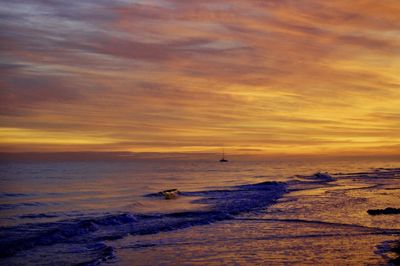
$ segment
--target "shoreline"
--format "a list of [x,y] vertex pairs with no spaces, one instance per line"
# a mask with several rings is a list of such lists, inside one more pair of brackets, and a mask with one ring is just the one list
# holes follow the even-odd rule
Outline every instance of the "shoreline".
[[[65,258],[78,263],[90,264],[121,259],[121,248],[131,246],[136,248],[127,248],[128,254],[154,249],[164,252],[164,247],[159,245],[156,239],[169,235],[181,235],[189,241],[191,232],[207,231],[211,238],[213,228],[219,228],[224,224],[237,227],[248,226],[256,231],[277,226],[280,231],[282,227],[293,228],[290,234],[284,231],[277,235],[255,235],[251,238],[243,234],[243,239],[265,242],[274,241],[285,243],[285,239],[291,239],[295,242],[299,239],[331,238],[337,236],[347,243],[352,241],[345,235],[352,235],[361,237],[370,236],[379,241],[390,239],[389,234],[399,234],[399,232],[353,224],[350,219],[348,224],[329,222],[329,219],[318,218],[322,211],[329,211],[329,205],[324,207],[331,194],[337,200],[344,195],[339,193],[360,193],[366,189],[378,190],[382,187],[374,185],[365,185],[380,179],[388,180],[399,177],[400,168],[381,168],[368,172],[329,174],[298,175],[286,183],[269,181],[260,183],[227,187],[216,190],[194,191],[190,192],[180,191],[179,197],[193,198],[192,203],[205,205],[209,208],[184,212],[149,214],[120,213],[47,223],[28,224],[0,229],[1,238],[0,242],[2,262],[14,262],[29,254],[34,260],[47,255],[49,250],[55,249],[62,253],[68,247],[73,246],[80,254],[72,253]],[[164,202],[164,196],[154,192],[143,196]],[[136,243],[137,239],[151,239],[149,243],[144,242],[136,246],[128,244],[119,244],[131,241]],[[236,241],[234,236],[226,232],[227,246],[231,245],[229,241]],[[310,233],[298,234],[297,230],[310,230]],[[391,186],[386,191],[396,192],[396,186]],[[347,187],[346,182],[355,183],[355,187]],[[307,204],[313,204],[308,207],[315,213],[308,213]],[[307,215],[305,219],[298,215],[303,212]],[[344,210],[331,208],[331,212]],[[175,204],[173,198],[168,204]],[[61,263],[63,259],[53,259]],[[322,204],[322,210],[316,204]],[[362,200],[356,204],[364,204]],[[248,234],[256,233],[249,230]],[[250,243],[240,243],[245,246]],[[239,228],[237,234],[242,233]],[[398,258],[392,260],[397,263]],[[243,227],[244,233],[247,229]],[[398,252],[395,246],[394,251]],[[321,231],[321,227],[326,229]]]
[[[89,249],[86,244],[80,244],[83,240],[97,246],[90,254],[95,257],[83,263],[89,263],[108,260],[114,257],[114,249],[110,246],[104,245],[103,241],[112,241],[124,238],[129,235],[150,235],[187,228],[195,226],[211,224],[219,221],[228,220],[241,213],[256,211],[272,204],[285,193],[286,185],[280,182],[261,182],[261,183],[231,187],[224,190],[215,190],[192,192],[180,192],[182,197],[202,198],[191,201],[195,203],[206,204],[209,210],[204,210],[159,214],[152,215],[148,214],[119,213],[95,217],[90,217],[74,220],[66,220],[48,223],[24,224],[13,227],[0,228],[0,233],[3,237],[0,241],[0,258],[11,259],[19,254],[35,248],[53,246],[65,243],[81,246],[81,250]],[[158,193],[144,195],[150,197],[160,197],[159,201],[165,199]]]

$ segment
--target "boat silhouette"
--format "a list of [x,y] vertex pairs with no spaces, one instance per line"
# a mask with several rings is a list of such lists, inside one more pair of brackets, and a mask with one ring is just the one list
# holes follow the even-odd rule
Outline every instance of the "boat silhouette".
[[218,161],[221,162],[228,162],[227,158],[226,160],[225,158],[225,154],[223,149],[222,156],[222,158]]

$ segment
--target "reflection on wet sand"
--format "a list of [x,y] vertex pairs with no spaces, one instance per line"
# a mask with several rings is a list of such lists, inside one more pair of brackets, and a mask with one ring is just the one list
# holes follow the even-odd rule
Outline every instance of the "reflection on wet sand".
[[[396,261],[395,251],[399,248],[393,244],[389,247],[382,248],[383,243],[393,243],[399,238],[400,232],[399,216],[391,215],[376,217],[368,215],[367,210],[372,207],[383,208],[389,204],[393,206],[400,206],[400,189],[393,184],[400,185],[399,169],[387,169],[380,172],[345,174],[333,174],[334,181],[321,181],[311,176],[301,178],[297,175],[289,184],[288,193],[262,213],[241,214],[233,219],[208,226],[182,230],[173,234],[163,233],[157,236],[129,237],[118,242],[116,246],[118,253],[123,259],[119,262],[123,265],[137,264],[148,265],[171,262],[215,265],[236,263],[241,265],[264,264],[289,264],[340,265],[359,265],[367,263],[371,265],[380,265]],[[153,254],[164,254],[161,257]]]

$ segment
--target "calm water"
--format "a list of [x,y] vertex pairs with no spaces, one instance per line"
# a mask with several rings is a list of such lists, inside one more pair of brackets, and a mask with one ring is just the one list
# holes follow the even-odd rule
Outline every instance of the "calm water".
[[[306,160],[241,162],[233,161],[226,164],[215,162],[172,161],[88,162],[4,163],[0,165],[0,218],[3,254],[0,262],[5,265],[35,264],[39,265],[91,263],[113,263],[118,265],[221,264],[303,263],[320,264],[331,262],[354,264],[365,262],[378,265],[385,262],[378,246],[398,237],[399,218],[394,215],[386,217],[371,217],[366,214],[367,208],[400,207],[398,199],[400,183],[398,174],[382,175],[345,174],[360,172],[373,172],[377,168],[400,168],[399,160],[359,160],[325,161]],[[334,182],[324,182],[305,180],[294,175],[311,175],[317,171],[336,173]],[[169,188],[176,188],[184,193],[175,200],[167,200],[152,194]],[[278,181],[283,183],[260,183],[266,181]]]

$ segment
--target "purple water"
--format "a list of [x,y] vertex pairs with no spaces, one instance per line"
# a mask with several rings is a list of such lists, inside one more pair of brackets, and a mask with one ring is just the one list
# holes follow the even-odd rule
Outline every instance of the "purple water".
[[[341,263],[350,262],[379,264],[385,262],[383,251],[379,251],[379,246],[397,237],[400,229],[398,216],[370,217],[366,212],[367,208],[400,207],[399,173],[394,170],[385,175],[385,170],[376,173],[376,168],[395,168],[400,166],[400,162],[396,160],[359,159],[355,160],[292,160],[275,161],[232,161],[226,164],[210,161],[169,161],[163,160],[119,162],[85,162],[1,163],[0,168],[0,231],[2,252],[0,262],[5,265],[31,264],[36,265],[63,265],[110,263],[121,265],[146,265],[182,263],[216,264],[291,263],[305,262],[318,264],[326,260]],[[336,181],[330,182],[303,178],[294,175],[311,175],[317,171],[330,172]],[[168,200],[154,194],[161,190],[176,188],[183,193],[176,199]],[[298,252],[292,252],[296,242]],[[373,174],[345,174],[367,172]]]

